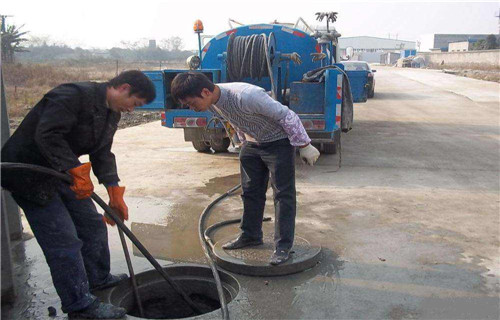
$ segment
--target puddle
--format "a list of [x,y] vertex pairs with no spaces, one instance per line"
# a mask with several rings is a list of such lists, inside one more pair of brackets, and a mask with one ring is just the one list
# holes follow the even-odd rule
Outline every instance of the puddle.
[[[141,210],[141,217],[135,218],[131,225],[131,230],[149,251],[157,258],[172,261],[181,261],[192,262],[199,261],[204,257],[202,251],[199,241],[198,230],[198,221],[200,215],[210,200],[192,199],[186,199],[180,203],[169,202],[153,206],[144,206],[150,209],[155,209],[151,211]],[[134,246],[133,255],[142,256],[135,246]]]
[[197,188],[196,191],[203,194],[207,195],[211,197],[217,194],[222,194],[226,192],[230,189],[239,184],[240,184],[240,173],[222,177],[216,177],[209,180],[205,185],[205,187]]
[[[197,262],[203,262],[205,257],[201,248],[198,235],[197,221],[193,221],[191,225],[181,225],[175,221],[168,225],[157,225],[133,222],[131,230],[152,255],[157,259],[172,261]],[[134,245],[132,253],[136,256],[143,256]]]

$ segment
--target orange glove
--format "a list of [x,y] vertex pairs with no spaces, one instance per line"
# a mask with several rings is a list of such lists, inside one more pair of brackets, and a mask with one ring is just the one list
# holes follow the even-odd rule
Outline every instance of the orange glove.
[[[124,201],[123,196],[125,191],[125,187],[115,186],[108,186],[107,189],[110,201],[109,200],[109,205],[119,217],[122,221],[124,220],[128,220],[128,208]],[[114,227],[115,223],[111,218],[104,217],[104,221],[110,225]]]
[[68,171],[73,178],[73,183],[70,187],[71,190],[75,192],[77,199],[85,199],[91,196],[93,192],[94,188],[93,184],[90,178],[91,165],[90,161],[77,167],[73,168]]

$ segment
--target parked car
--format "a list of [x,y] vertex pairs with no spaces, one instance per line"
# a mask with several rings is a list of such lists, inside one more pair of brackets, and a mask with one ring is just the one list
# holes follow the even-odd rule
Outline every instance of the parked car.
[[368,77],[366,86],[367,94],[368,98],[373,98],[375,93],[375,81],[374,74],[377,70],[372,69],[368,63],[364,61],[342,61],[341,63],[345,66],[345,70],[348,71],[368,71],[367,77]]

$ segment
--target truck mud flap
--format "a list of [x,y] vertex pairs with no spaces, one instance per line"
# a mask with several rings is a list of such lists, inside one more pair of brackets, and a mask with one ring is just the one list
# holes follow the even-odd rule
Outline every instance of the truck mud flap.
[[353,121],[353,99],[349,80],[346,74],[344,72],[343,76],[342,93],[343,100],[342,98],[341,113],[341,128],[342,132],[347,132],[352,129]]

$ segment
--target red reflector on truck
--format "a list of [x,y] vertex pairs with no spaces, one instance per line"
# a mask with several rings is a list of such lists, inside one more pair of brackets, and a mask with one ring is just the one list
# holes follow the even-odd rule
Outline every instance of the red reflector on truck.
[[325,120],[301,120],[303,125],[306,130],[324,130],[325,128]]
[[190,118],[182,117],[175,117],[173,123],[173,127],[202,127],[206,126],[207,122],[206,118],[203,117],[199,118],[194,118],[188,117]]

